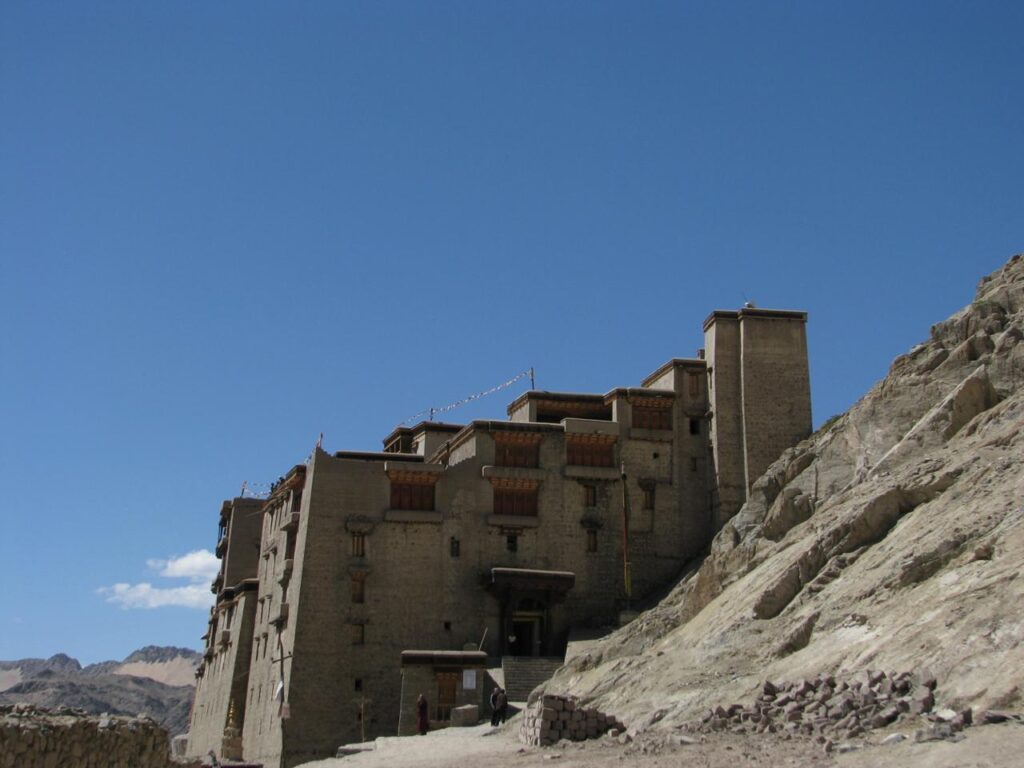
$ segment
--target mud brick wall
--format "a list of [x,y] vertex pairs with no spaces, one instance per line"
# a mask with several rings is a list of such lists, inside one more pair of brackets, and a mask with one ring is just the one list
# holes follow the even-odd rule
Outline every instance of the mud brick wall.
[[167,731],[149,718],[107,717],[88,716],[81,711],[64,708],[49,710],[23,704],[0,707],[0,768],[158,768],[183,767],[170,761],[168,736]]

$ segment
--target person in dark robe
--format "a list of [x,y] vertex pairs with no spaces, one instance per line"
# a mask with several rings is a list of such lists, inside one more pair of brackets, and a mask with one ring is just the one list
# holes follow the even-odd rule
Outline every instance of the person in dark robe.
[[500,716],[498,708],[497,699],[498,694],[501,689],[500,686],[496,686],[490,695],[489,702],[492,710],[491,719],[491,726],[497,726]]
[[421,693],[416,702],[417,724],[417,730],[420,735],[426,735],[429,729],[428,704],[425,696]]
[[498,715],[501,723],[506,722],[508,707],[508,700],[506,690],[499,688],[497,693],[496,700]]

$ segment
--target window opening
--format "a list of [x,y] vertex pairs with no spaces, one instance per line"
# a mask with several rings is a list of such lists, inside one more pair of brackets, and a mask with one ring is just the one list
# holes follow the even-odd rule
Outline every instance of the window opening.
[[584,495],[584,507],[595,507],[597,503],[597,497],[596,486],[588,484],[583,485]]
[[419,483],[392,481],[391,486],[391,509],[411,511],[434,511],[435,503],[434,483]]
[[365,587],[366,577],[364,573],[352,574],[351,593],[352,603],[359,604],[365,603]]
[[351,533],[351,556],[360,558],[365,557],[365,542],[366,538],[364,533]]
[[700,375],[696,373],[688,373],[689,393],[690,397],[698,397],[701,391],[700,380]]
[[632,410],[634,427],[643,429],[666,430],[672,429],[672,412],[671,407],[660,407],[635,405]]
[[566,447],[567,451],[567,464],[575,466],[602,467],[614,467],[614,441],[588,441],[572,439],[567,441]]
[[494,487],[493,510],[494,514],[499,515],[526,516],[538,516],[538,489],[508,488]]
[[512,433],[496,433],[494,438],[495,442],[495,466],[531,468],[537,468],[539,464],[540,437],[532,434]]

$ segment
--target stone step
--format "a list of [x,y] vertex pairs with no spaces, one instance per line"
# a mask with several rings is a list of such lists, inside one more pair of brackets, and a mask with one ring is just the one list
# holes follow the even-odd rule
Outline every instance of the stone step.
[[507,656],[502,658],[502,667],[507,695],[510,701],[525,701],[532,690],[547,681],[564,662],[563,657],[513,657]]

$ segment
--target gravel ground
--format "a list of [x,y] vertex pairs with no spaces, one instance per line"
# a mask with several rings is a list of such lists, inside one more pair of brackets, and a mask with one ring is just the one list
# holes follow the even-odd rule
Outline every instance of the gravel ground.
[[522,746],[518,740],[518,717],[501,728],[481,727],[441,730],[423,737],[383,738],[365,746],[370,750],[345,757],[307,763],[301,768],[466,768],[491,765],[512,768],[607,768],[625,763],[642,768],[682,766],[701,768],[740,768],[744,766],[770,766],[774,768],[872,768],[876,766],[899,766],[903,768],[997,768],[1024,766],[1024,726],[1012,724],[968,728],[962,741],[915,743],[911,732],[907,741],[884,746],[878,743],[895,731],[873,732],[870,741],[854,740],[857,750],[826,755],[818,744],[808,739],[786,739],[765,735],[709,734],[693,738],[694,743],[685,743],[680,737],[650,736],[623,745],[609,738],[576,743],[565,742],[548,748]]

